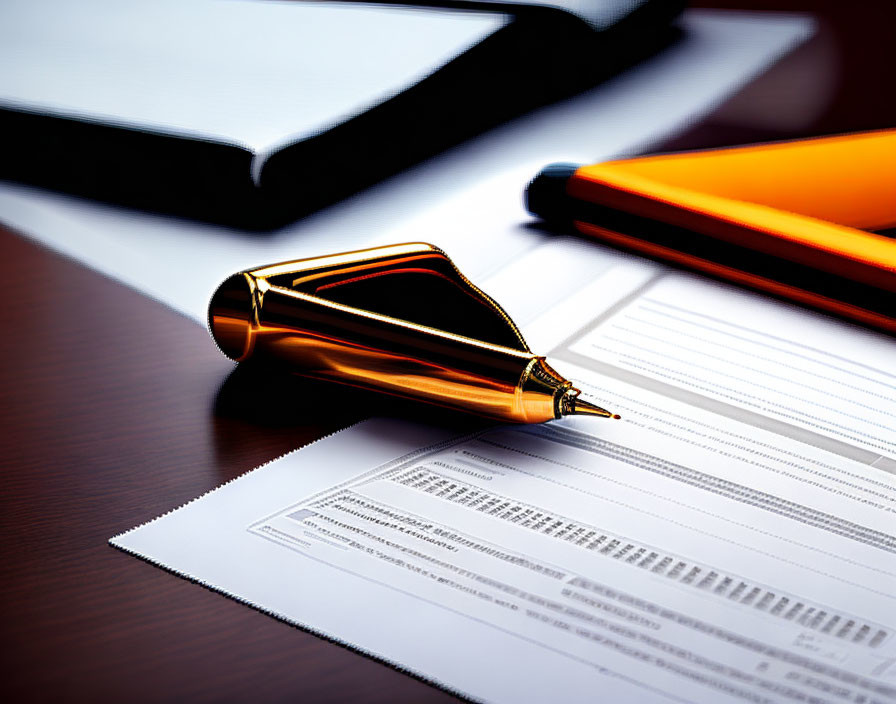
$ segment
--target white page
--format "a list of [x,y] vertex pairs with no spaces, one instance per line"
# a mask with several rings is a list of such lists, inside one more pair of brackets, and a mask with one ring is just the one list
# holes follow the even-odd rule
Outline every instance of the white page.
[[[633,371],[617,358],[590,354],[594,340],[617,330],[616,321],[665,299],[696,316],[709,300],[730,310],[744,327],[778,329],[778,345],[841,356],[854,366],[825,366],[830,383],[880,397],[879,411],[893,410],[882,367],[896,356],[896,341],[807,312],[621,256],[594,245],[589,263],[600,271],[590,289],[609,283],[586,307],[572,295],[524,324],[552,348],[552,362],[596,399],[624,415],[620,422],[573,418],[532,427],[501,426],[463,438],[397,421],[368,421],[267,465],[170,514],[113,540],[114,544],[284,618],[337,638],[479,701],[890,701],[896,698],[896,461],[857,439],[793,423]],[[575,264],[582,253],[561,239],[525,256]],[[655,323],[686,332],[693,326],[685,314]],[[529,298],[523,291],[515,299],[524,311]],[[896,441],[893,429],[882,432],[884,442]],[[550,332],[555,316],[566,321]]]
[[23,108],[243,146],[256,153],[266,154],[358,114],[408,88],[499,29],[508,19],[502,14],[445,12],[347,3],[275,2],[268,0],[84,0],[75,3],[58,0],[5,0],[0,7],[0,101]]
[[621,307],[569,349],[574,358],[591,360],[649,378],[656,385],[667,384],[682,392],[696,394],[896,460],[896,357],[891,339],[858,328],[848,329],[820,316],[813,318],[791,306],[766,302],[760,306],[737,291],[682,277],[665,277],[635,301]]
[[[521,229],[510,231],[504,224],[529,220],[520,204],[523,186],[544,164],[559,160],[588,162],[644,149],[705,113],[812,32],[812,22],[803,16],[702,11],[686,11],[681,23],[685,39],[662,54],[585,93],[513,121],[341,203],[267,236],[114,207],[0,181],[0,220],[35,240],[75,258],[203,323],[209,297],[217,285],[234,271],[284,260],[361,248],[375,241],[429,241],[444,248],[473,277],[542,241],[540,236]],[[473,224],[490,235],[479,240],[495,256],[471,257],[468,234]],[[453,197],[473,198],[467,211],[450,209]]]

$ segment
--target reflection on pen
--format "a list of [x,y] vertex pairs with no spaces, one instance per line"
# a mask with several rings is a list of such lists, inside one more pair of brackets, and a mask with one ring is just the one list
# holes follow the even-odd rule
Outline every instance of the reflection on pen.
[[434,404],[507,422],[537,423],[573,414],[612,417],[612,413],[578,398],[580,392],[550,367],[542,357],[532,354],[517,328],[500,306],[469,282],[437,247],[420,243],[410,243],[286,263],[240,273],[228,278],[213,295],[209,310],[209,327],[221,350],[233,359],[285,365],[302,375]]

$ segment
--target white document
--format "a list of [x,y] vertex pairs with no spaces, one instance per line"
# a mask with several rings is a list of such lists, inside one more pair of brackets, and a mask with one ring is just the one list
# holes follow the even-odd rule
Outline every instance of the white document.
[[598,402],[623,414],[620,422],[573,417],[537,426],[500,426],[464,437],[396,421],[370,420],[271,463],[149,524],[114,539],[113,544],[283,618],[368,652],[472,699],[493,702],[883,702],[896,700],[896,368],[896,343],[890,338],[588,244],[559,239],[528,251],[505,270],[521,272],[536,261],[593,271],[590,284],[547,307],[499,270],[485,284],[538,339],[554,364]]

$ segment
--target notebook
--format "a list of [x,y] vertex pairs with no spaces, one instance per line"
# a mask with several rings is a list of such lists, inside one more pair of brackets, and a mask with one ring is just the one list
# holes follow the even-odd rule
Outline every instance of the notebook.
[[0,176],[109,201],[253,229],[275,227],[339,199],[514,116],[591,86],[669,40],[668,22],[683,3],[610,0],[568,2],[565,7],[496,2],[455,2],[439,8],[336,2],[266,2],[201,0],[122,3],[94,0],[77,4],[48,0],[42,3],[7,1],[0,10],[0,131],[5,156]]

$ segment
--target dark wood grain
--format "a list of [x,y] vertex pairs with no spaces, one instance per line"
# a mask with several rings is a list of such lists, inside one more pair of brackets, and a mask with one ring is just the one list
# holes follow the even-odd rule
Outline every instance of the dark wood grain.
[[[0,230],[2,317],[0,348],[0,457],[0,501],[2,561],[0,692],[6,701],[306,701],[422,702],[452,699],[447,694],[374,661],[271,618],[108,547],[108,538],[181,504],[258,465],[356,420],[364,411],[348,412],[313,385],[293,381],[286,386],[232,374],[232,365],[214,348],[203,328],[139,294],[6,231]],[[664,149],[696,148],[782,137],[894,126],[896,118],[889,82],[894,25],[891,3],[806,2],[763,4],[780,9],[817,10],[822,18],[819,36],[694,127],[665,145]],[[245,402],[248,387],[268,393],[270,403],[253,407]],[[699,4],[734,7],[746,4],[722,1]],[[805,81],[810,81],[820,93],[808,95]]]
[[439,701],[452,697],[380,664],[238,604],[108,547],[107,538],[175,507],[260,464],[355,420],[355,416],[329,406],[318,421],[303,409],[300,384],[293,416],[240,414],[232,387],[220,399],[217,395],[233,366],[218,352],[201,326],[126,288],[3,230],[0,239],[6,271],[2,284],[5,299],[0,357],[2,484],[2,600],[3,657],[0,661],[0,688],[13,701],[299,701]]
[[816,22],[815,35],[692,127],[662,146],[664,150],[694,149],[896,127],[896,94],[892,89],[893,48],[896,44],[896,3],[876,0],[698,0],[691,5],[707,8],[805,13]]

